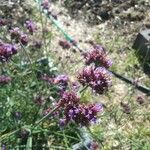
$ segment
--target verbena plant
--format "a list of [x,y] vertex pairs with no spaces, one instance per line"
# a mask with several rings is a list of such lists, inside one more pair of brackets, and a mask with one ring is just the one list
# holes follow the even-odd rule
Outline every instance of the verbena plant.
[[[44,148],[59,149],[69,149],[74,144],[82,141],[79,128],[84,127],[88,127],[93,123],[98,123],[98,113],[102,111],[103,107],[102,104],[88,104],[80,101],[82,93],[89,88],[92,90],[93,94],[97,94],[100,95],[107,91],[111,83],[110,73],[106,70],[111,66],[112,62],[107,57],[105,49],[99,45],[94,45],[90,52],[82,54],[84,62],[85,59],[85,67],[79,70],[83,70],[76,74],[76,82],[72,82],[68,76],[60,73],[57,68],[50,59],[50,48],[47,44],[51,38],[52,33],[48,31],[44,30],[43,21],[41,21],[42,24],[40,28],[32,19],[27,19],[22,26],[11,21],[10,21],[4,17],[0,19],[0,34],[1,38],[0,45],[0,65],[1,69],[0,80],[0,141],[2,150],[9,149],[40,149]],[[73,45],[77,44],[74,42],[68,43],[67,41],[60,41],[60,45],[67,50]],[[88,149],[97,149],[97,145],[93,141],[84,146]],[[40,5],[41,9],[48,10],[49,8],[49,2],[45,1]]]

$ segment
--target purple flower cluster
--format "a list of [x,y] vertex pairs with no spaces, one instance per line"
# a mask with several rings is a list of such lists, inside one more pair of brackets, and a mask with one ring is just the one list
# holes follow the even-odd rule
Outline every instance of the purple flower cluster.
[[37,29],[36,25],[34,24],[32,20],[27,20],[25,23],[26,27],[29,31],[32,35]]
[[28,41],[28,36],[25,34],[21,34],[20,40],[23,45],[27,45],[29,40]]
[[70,106],[66,107],[65,111],[64,109],[64,116],[66,117],[60,120],[62,122],[60,122],[61,124],[59,125],[65,125],[71,121],[72,121],[79,125],[84,126],[88,126],[92,123],[96,123],[97,119],[97,116],[98,112],[103,111],[100,109],[96,111],[92,108],[96,106],[92,105],[94,106],[90,105],[89,106],[87,105],[82,105],[84,104],[80,105],[82,104],[75,106]]
[[16,111],[12,113],[12,115],[16,120],[20,120],[22,116],[21,113],[22,112]]
[[105,54],[105,50],[102,46],[98,45],[94,45],[94,49],[91,50],[91,51],[84,54],[84,57],[86,61],[87,66],[88,65],[92,63],[96,64],[94,65],[97,66],[102,66],[106,68],[108,68],[112,65],[112,61],[108,58],[107,57],[106,52]]
[[21,137],[21,139],[26,141],[30,133],[29,134],[29,130],[28,132],[27,130],[22,128],[21,130],[20,128],[20,130],[17,134],[20,139]]
[[42,1],[41,5],[43,9],[47,9],[48,11],[50,4],[48,0],[43,0],[43,3]]
[[0,77],[0,84],[4,85],[5,84],[9,84],[7,83],[11,82],[11,78],[9,76],[5,76],[3,75],[1,76]]
[[7,23],[6,19],[0,18],[0,27],[3,26],[5,26]]
[[91,67],[85,67],[82,71],[82,72],[78,74],[78,78],[77,76],[79,82],[84,86],[86,85],[90,86],[93,90],[95,92],[99,94],[103,94],[108,88],[111,85],[110,74],[104,67],[99,67],[95,69]]
[[90,143],[90,150],[98,150],[99,148],[99,146],[97,142],[93,141],[94,142]]
[[120,104],[123,110],[122,111],[127,114],[130,114],[131,112],[131,108],[128,103],[120,102]]
[[4,144],[1,145],[1,150],[6,150],[6,145]]
[[77,82],[72,82],[71,86],[71,90],[72,90],[76,92],[79,90],[80,86],[81,85]]
[[59,44],[63,49],[69,49],[71,46],[69,42],[65,40],[61,40],[60,39]]
[[50,77],[46,75],[44,75],[44,77],[43,75],[41,79],[49,83],[50,84],[54,84],[59,86],[57,87],[59,87],[61,91],[65,91],[68,85],[68,83],[69,79],[67,75],[59,75],[55,77]]
[[72,92],[63,92],[62,97],[58,104],[59,106],[64,107],[65,106],[78,104],[80,99],[79,98],[76,94],[77,93],[75,93],[71,91]]
[[95,104],[96,105],[92,104],[88,105],[81,104],[77,106],[68,106],[65,110],[64,115],[65,113],[65,118],[67,122],[71,120],[75,121],[76,123],[81,125],[83,126],[87,126],[91,123],[96,123],[97,119],[97,113],[103,110],[102,109],[102,108],[99,104],[99,106]]
[[88,126],[91,122],[96,123],[97,117],[97,113],[101,112],[102,110],[102,105],[94,104],[87,105],[83,104],[79,104],[80,100],[80,99],[75,93],[71,91],[72,92],[64,92],[61,99],[58,104],[63,110],[64,114],[64,118],[62,119],[60,119],[60,126],[64,126],[65,125],[71,121],[73,121],[78,124],[84,126]]
[[136,100],[140,105],[144,104],[145,101],[143,96],[139,95]]
[[19,41],[21,34],[21,32],[19,28],[17,27],[13,27],[15,28],[12,28],[9,30],[11,38],[12,39],[16,39],[14,40]]
[[11,57],[13,55],[17,53],[17,47],[16,49],[15,45],[10,44],[6,43],[0,43],[0,60],[1,62],[5,62],[9,60]]
[[22,33],[18,27],[13,27],[15,28],[10,29],[9,33],[10,32],[11,39],[15,39],[15,42],[19,42],[20,41],[23,45],[27,45],[29,40],[27,34]]
[[57,75],[59,76],[55,77],[53,83],[58,85],[63,91],[65,91],[68,85],[68,83],[69,79],[67,75]]

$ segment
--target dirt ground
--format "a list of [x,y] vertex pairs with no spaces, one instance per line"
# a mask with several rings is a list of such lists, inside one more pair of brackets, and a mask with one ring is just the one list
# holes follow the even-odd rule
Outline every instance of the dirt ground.
[[[142,29],[150,28],[150,2],[145,0],[136,2],[132,0],[129,0],[125,2],[117,0],[119,1],[105,2],[99,3],[98,5],[94,5],[94,3],[86,2],[88,3],[81,7],[83,8],[77,9],[83,3],[75,1],[71,3],[69,8],[63,7],[62,6],[70,5],[61,1],[53,4],[51,8],[54,14],[58,14],[58,20],[64,30],[76,40],[81,48],[86,51],[91,49],[91,41],[101,44],[106,47],[108,52],[114,63],[113,69],[124,76],[125,76],[134,80],[139,80],[140,84],[149,86],[150,77],[144,73],[140,63],[138,59],[135,55],[135,51],[131,48],[137,35]],[[78,52],[74,53],[70,50],[63,50],[58,44],[59,40],[63,39],[63,35],[54,27],[51,28],[55,35],[52,44],[52,49],[57,55],[58,59],[64,63],[62,71],[71,75],[76,74],[79,70],[79,66],[83,65],[82,60],[80,64],[80,61],[82,58]],[[114,101],[121,101],[128,91],[129,85],[115,78],[114,79],[114,85],[111,91],[115,91],[115,95],[113,93]],[[104,18],[92,12],[104,11],[104,10],[108,10],[110,15],[109,18]],[[91,16],[93,20],[89,19],[89,16]],[[138,90],[137,93],[141,94]],[[97,11],[95,9],[96,6]]]

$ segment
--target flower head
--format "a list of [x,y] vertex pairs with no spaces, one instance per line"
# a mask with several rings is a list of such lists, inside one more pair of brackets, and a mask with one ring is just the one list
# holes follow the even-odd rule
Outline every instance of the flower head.
[[65,91],[68,85],[68,83],[69,79],[67,75],[59,75],[55,77],[50,77],[46,75],[44,75],[43,77],[42,75],[42,80],[46,81],[51,84],[58,85],[58,86],[61,91]]
[[16,120],[20,120],[21,118],[21,113],[22,112],[16,111],[12,113],[12,115]]
[[4,144],[1,145],[1,150],[6,150],[6,145]]
[[79,81],[83,86],[86,85],[90,86],[93,90],[95,92],[99,94],[103,94],[107,89],[108,91],[108,87],[111,85],[110,74],[105,68],[101,67],[99,67],[95,69],[91,67],[86,67],[86,69],[85,67],[81,73],[79,73],[78,77],[77,77]]
[[2,75],[1,77],[0,75],[0,84],[4,84],[2,85],[7,84],[11,81],[11,78],[8,76],[6,76]]
[[145,101],[143,96],[139,95],[136,100],[140,105],[144,104]]
[[92,123],[96,123],[97,119],[97,114],[102,111],[102,105],[94,104],[87,105],[83,104],[78,104],[80,105],[73,105],[75,106],[69,105],[67,106],[64,111],[65,119],[66,122],[64,123],[68,123],[69,121],[73,121],[78,124],[83,126],[87,126],[91,124]]
[[127,114],[130,114],[131,112],[131,106],[130,108],[129,104],[122,102],[120,104],[122,108],[122,111]]
[[21,139],[26,141],[29,135],[29,131],[27,131],[27,130],[22,128],[19,132],[18,135],[19,139],[20,137]]
[[62,107],[68,105],[74,105],[78,104],[79,100],[80,100],[76,93],[75,94],[72,90],[71,92],[63,92],[62,95],[61,100],[60,98],[59,105]]
[[0,18],[0,26],[5,26],[7,23],[6,19]]
[[20,29],[17,27],[15,27],[9,30],[11,38],[11,39],[15,39],[17,41],[20,39],[21,33]]
[[63,75],[57,75],[59,76],[55,77],[53,83],[58,85],[61,89],[65,91],[68,85],[69,78],[67,77],[69,76]]
[[79,90],[80,86],[81,85],[77,82],[73,82],[71,85],[71,88],[72,90],[77,92]]
[[48,11],[50,4],[48,0],[43,0],[43,1],[41,5],[43,9],[47,9]]
[[25,23],[27,28],[32,35],[37,29],[36,25],[34,24],[32,20],[27,20]]
[[65,126],[66,124],[66,119],[60,119],[59,122],[59,124],[61,128]]
[[11,56],[17,53],[17,47],[16,49],[15,45],[10,44],[6,43],[1,43],[0,46],[0,60],[1,62],[5,62],[11,58]]
[[97,66],[101,66],[107,68],[108,68],[112,65],[112,61],[108,58],[107,57],[106,53],[104,52],[106,51],[103,47],[99,45],[95,45],[94,48],[95,49],[93,49],[89,52],[84,54],[84,57],[86,61],[87,66],[88,65],[92,63],[96,64],[94,65]]
[[25,34],[21,34],[20,40],[22,44],[26,46],[28,43],[28,36]]
[[59,44],[63,49],[69,49],[71,46],[69,42],[65,40],[61,40],[60,39]]

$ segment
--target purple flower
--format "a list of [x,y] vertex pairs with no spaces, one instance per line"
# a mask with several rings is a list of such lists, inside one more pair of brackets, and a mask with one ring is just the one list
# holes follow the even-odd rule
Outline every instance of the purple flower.
[[59,122],[59,124],[61,128],[65,126],[66,124],[66,119],[60,119]]
[[2,85],[7,84],[11,82],[11,78],[9,76],[5,76],[3,75],[1,76],[0,77],[0,84],[4,84]]
[[16,49],[15,45],[10,44],[6,43],[1,43],[0,46],[0,61],[3,62],[4,62],[10,59],[12,55],[16,54],[17,52],[17,47]]
[[81,85],[77,82],[73,82],[71,86],[72,91],[76,91],[77,92],[79,90],[80,86]]
[[80,100],[76,93],[75,94],[72,90],[71,92],[63,92],[62,97],[61,95],[61,100],[60,100],[58,105],[62,106],[61,107],[69,105],[76,105],[79,101]]
[[6,150],[6,145],[4,144],[1,145],[1,150]]
[[20,29],[17,27],[15,27],[9,30],[11,38],[11,39],[15,39],[17,41],[20,39],[21,33]]
[[73,109],[70,109],[68,113],[69,118],[71,119],[75,117],[75,114]]
[[32,35],[37,29],[36,25],[34,24],[32,20],[27,20],[25,23],[27,28]]
[[97,104],[93,104],[87,105],[83,104],[79,104],[77,105],[68,105],[64,110],[64,112],[66,123],[70,122],[68,121],[73,121],[78,124],[83,126],[87,126],[91,124],[92,123],[96,123],[97,118],[97,114],[102,111],[102,105],[101,108],[99,106],[98,109],[94,109],[97,108]]
[[96,64],[94,65],[97,66],[101,66],[107,68],[108,68],[112,65],[112,61],[108,58],[107,57],[106,53],[104,52],[106,51],[102,46],[98,45],[94,45],[94,49],[93,49],[89,52],[84,54],[84,57],[86,61],[87,66],[88,65],[92,63]]
[[48,0],[43,0],[42,4],[40,5],[44,8],[42,9],[47,9],[48,11],[50,4]]
[[79,82],[84,86],[86,85],[90,86],[93,90],[95,92],[99,94],[103,94],[106,90],[107,91],[109,86],[111,86],[110,74],[106,69],[102,67],[97,67],[99,68],[94,69],[91,67],[86,67],[86,69],[85,67],[81,73],[79,73],[78,78],[77,76]]
[[17,111],[16,112],[12,112],[14,113],[12,114],[15,119],[20,120],[21,118],[21,112]]
[[103,110],[103,106],[100,104],[97,104],[93,105],[91,109],[92,109],[92,111],[96,113],[102,111]]
[[93,141],[90,143],[90,150],[98,150],[99,148],[99,146],[97,142]]
[[58,85],[58,87],[59,87],[61,91],[65,91],[68,85],[69,79],[67,75],[59,75],[55,77],[50,77],[46,75],[44,75],[43,77],[42,75],[42,80],[49,82],[47,83]]
[[65,40],[61,40],[60,39],[59,44],[63,49],[69,49],[71,46],[69,42]]
[[138,96],[136,100],[141,106],[144,102],[144,97],[142,96]]
[[0,18],[0,26],[5,26],[7,23],[6,19]]
[[69,81],[69,79],[67,75],[59,75],[54,79],[54,83],[58,84],[59,83],[65,83]]
[[26,46],[28,43],[28,36],[25,34],[21,34],[20,40],[22,44]]
[[48,108],[43,111],[43,115],[46,116],[51,110],[51,108]]
[[130,114],[131,112],[131,107],[126,103],[121,102],[120,104],[123,109],[123,112],[127,114]]
[[58,85],[61,89],[65,91],[68,85],[68,83],[69,79],[67,75],[58,75],[55,79],[54,77],[54,82],[53,83]]
[[21,139],[26,140],[27,139],[29,135],[29,131],[28,131],[25,129],[21,129],[18,134],[19,138],[23,138]]
[[61,97],[62,97],[58,103],[60,113],[61,112],[63,112],[64,116],[64,118],[60,120],[60,125],[62,125],[63,126],[68,124],[68,123],[73,121],[74,122],[77,124],[84,126],[87,126],[91,124],[92,123],[96,123],[97,121],[97,114],[103,110],[102,105],[98,104],[93,104],[87,105],[83,104],[79,104],[80,99],[77,95],[77,94],[71,91],[72,92],[64,92]]

